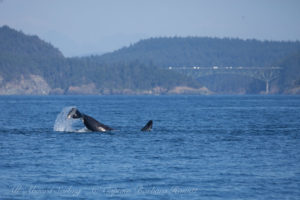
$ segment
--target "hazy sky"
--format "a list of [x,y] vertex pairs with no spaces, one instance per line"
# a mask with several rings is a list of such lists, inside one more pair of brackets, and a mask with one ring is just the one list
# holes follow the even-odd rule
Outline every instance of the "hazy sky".
[[96,54],[111,51],[149,37],[168,36],[201,36],[251,38],[263,40],[300,40],[300,0],[0,0],[0,26],[7,25],[28,34],[34,34],[58,47],[66,56]]

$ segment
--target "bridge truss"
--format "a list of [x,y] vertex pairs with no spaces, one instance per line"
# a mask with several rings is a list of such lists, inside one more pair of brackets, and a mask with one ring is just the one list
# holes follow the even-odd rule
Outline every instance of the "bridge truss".
[[213,75],[218,74],[233,74],[250,77],[254,79],[256,79],[265,82],[265,93],[269,95],[269,92],[270,82],[276,79],[280,76],[281,70],[283,68],[277,67],[222,67],[215,66],[211,67],[170,67],[167,69],[181,73],[194,78],[201,78],[201,77]]

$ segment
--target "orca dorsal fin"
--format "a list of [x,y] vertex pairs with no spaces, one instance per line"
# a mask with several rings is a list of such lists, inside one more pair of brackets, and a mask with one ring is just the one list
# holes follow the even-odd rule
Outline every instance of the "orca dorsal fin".
[[151,131],[152,130],[153,122],[152,120],[149,120],[145,126],[140,130],[143,131]]

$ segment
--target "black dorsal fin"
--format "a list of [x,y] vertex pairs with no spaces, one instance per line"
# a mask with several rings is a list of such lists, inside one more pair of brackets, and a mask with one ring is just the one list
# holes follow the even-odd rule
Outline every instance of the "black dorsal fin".
[[143,131],[151,131],[152,130],[153,122],[152,120],[149,120],[145,126],[140,130]]

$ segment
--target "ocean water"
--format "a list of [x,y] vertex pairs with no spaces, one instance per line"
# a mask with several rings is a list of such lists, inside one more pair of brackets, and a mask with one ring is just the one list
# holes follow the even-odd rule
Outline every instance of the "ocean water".
[[[196,199],[300,199],[300,96],[0,96],[0,199],[187,199],[191,200]],[[118,130],[107,133],[87,132],[80,120],[69,121],[65,119],[66,113],[71,106]],[[139,132],[149,119],[154,121],[152,132]]]

